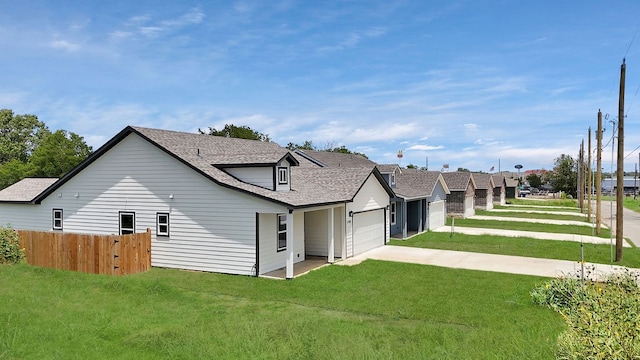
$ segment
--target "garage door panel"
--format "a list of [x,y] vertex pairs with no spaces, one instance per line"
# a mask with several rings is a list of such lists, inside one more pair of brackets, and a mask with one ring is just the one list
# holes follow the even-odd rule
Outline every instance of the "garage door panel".
[[445,225],[446,217],[445,201],[438,201],[429,203],[429,229],[432,230],[441,227]]
[[354,213],[352,221],[353,221],[353,254],[356,255],[380,246],[384,245],[385,239],[385,228],[384,209],[378,210],[359,213]]

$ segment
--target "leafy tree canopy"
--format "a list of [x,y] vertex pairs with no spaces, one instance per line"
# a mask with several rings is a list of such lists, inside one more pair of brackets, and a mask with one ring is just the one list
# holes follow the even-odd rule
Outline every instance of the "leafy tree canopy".
[[534,173],[527,175],[526,179],[531,187],[538,188],[542,185],[543,181],[542,177]]
[[368,159],[368,157],[363,153],[361,153],[350,150],[343,145],[341,146],[336,146],[331,142],[327,143],[324,147],[320,148],[315,146],[309,139],[302,144],[293,143],[289,142],[287,146],[288,150],[296,150],[298,149],[303,150],[307,150],[320,151],[341,153],[358,155]]
[[61,177],[82,161],[92,152],[92,148],[85,143],[82,137],[74,133],[61,130],[51,133],[44,123],[40,121],[33,115],[15,115],[11,109],[1,109],[0,114],[0,172],[0,190],[26,177]]
[[213,127],[208,127],[208,131],[204,131],[198,128],[198,131],[202,134],[232,138],[240,138],[244,139],[257,140],[267,142],[271,141],[268,135],[254,130],[247,126],[238,126],[231,124],[226,124],[223,129],[218,130]]
[[554,191],[562,191],[575,197],[577,194],[577,161],[575,160],[569,155],[562,154],[561,156],[555,159],[553,169],[549,174],[548,180]]
[[26,162],[31,154],[41,141],[49,132],[45,124],[33,115],[15,115],[11,109],[0,109],[0,165],[15,159],[21,161]]

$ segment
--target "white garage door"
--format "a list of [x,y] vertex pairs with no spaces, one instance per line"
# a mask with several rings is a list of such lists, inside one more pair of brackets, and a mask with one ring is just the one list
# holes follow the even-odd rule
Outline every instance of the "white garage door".
[[374,248],[384,245],[385,241],[385,218],[384,209],[377,209],[379,210],[368,211],[360,213],[354,213],[352,218],[353,232],[353,256]]
[[474,201],[473,197],[466,197],[465,200],[465,208],[464,217],[469,217],[474,215],[475,214]]
[[429,203],[429,229],[432,230],[444,226],[446,218],[445,201],[438,201]]

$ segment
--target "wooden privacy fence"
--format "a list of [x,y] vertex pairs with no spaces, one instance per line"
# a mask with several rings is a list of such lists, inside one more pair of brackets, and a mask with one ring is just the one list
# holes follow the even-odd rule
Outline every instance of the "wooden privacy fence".
[[38,266],[97,274],[122,275],[144,272],[150,269],[151,263],[151,232],[149,228],[145,233],[139,233],[124,235],[103,235],[56,232],[46,232],[23,230],[17,230],[20,238],[21,247],[25,249],[26,260],[28,264]]

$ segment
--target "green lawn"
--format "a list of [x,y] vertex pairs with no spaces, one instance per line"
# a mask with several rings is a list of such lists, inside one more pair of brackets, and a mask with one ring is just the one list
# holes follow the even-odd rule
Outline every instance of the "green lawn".
[[[464,219],[455,219],[455,226],[500,229],[510,230],[529,231],[555,233],[575,234],[592,236],[590,235],[598,236],[592,233],[593,232],[592,228],[588,226],[574,225],[561,225],[537,223],[511,221],[489,220],[484,220],[469,218]],[[599,236],[605,238],[610,238],[610,233],[609,229],[602,228]],[[451,225],[452,220],[448,218],[445,225]]]
[[[457,233],[453,234],[440,232],[426,232],[405,240],[390,240],[391,245],[438,249],[521,256],[576,261],[580,261],[580,242],[543,240],[521,237],[489,236],[468,235]],[[585,261],[604,264],[611,264],[611,245],[595,244],[588,244],[584,243]],[[623,263],[612,263],[618,265],[640,268],[640,248],[623,248]],[[613,253],[615,259],[615,238]]]
[[569,199],[555,199],[535,200],[523,198],[517,198],[513,199],[507,199],[508,204],[527,206],[525,205],[542,206],[565,207],[570,207],[578,209],[578,204],[577,200]]
[[150,272],[122,277],[112,277],[40,268],[23,265],[0,267],[0,359],[197,359],[201,358],[236,359],[552,359],[558,334],[566,328],[560,315],[532,303],[529,292],[544,279],[535,277],[375,261],[370,260],[354,267],[328,266],[291,281],[287,281],[153,268]]
[[[588,223],[586,217],[577,214],[575,215],[555,214],[545,213],[527,212],[517,211],[507,212],[503,211],[497,212],[495,211],[475,210],[476,215],[503,217],[525,218],[544,219],[566,220],[575,221],[579,221],[583,222]],[[515,207],[504,207],[508,210],[513,210]],[[521,209],[524,210],[535,210],[533,209]],[[516,208],[517,210],[521,210],[520,208]]]

